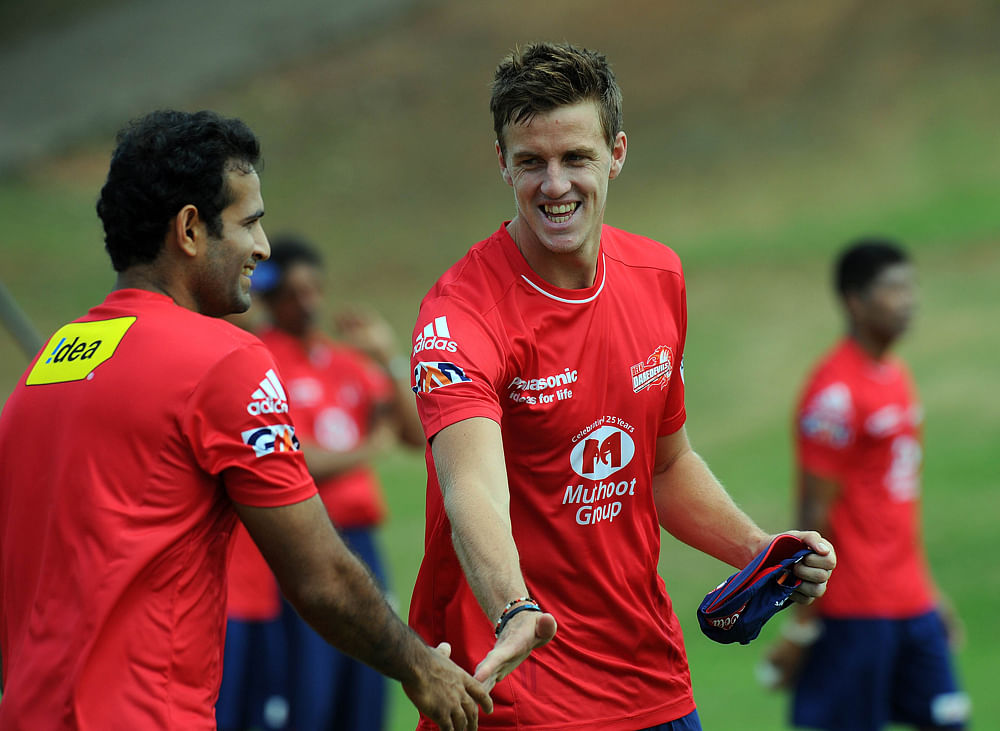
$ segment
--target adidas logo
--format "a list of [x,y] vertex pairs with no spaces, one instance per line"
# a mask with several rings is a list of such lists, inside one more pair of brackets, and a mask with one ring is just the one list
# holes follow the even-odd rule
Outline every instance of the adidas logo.
[[274,370],[270,369],[265,373],[265,378],[261,380],[258,388],[251,395],[252,400],[247,407],[247,411],[252,415],[272,413],[279,414],[288,412],[288,406],[286,394]]
[[414,345],[413,354],[417,354],[427,350],[438,350],[453,353],[457,351],[457,343],[451,339],[446,317],[441,315],[425,326],[423,330],[417,337]]

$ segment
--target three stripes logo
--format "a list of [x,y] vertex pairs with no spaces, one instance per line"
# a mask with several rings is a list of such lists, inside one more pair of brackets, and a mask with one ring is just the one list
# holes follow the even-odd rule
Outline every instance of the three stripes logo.
[[248,413],[252,415],[288,413],[287,397],[283,387],[280,382],[277,375],[273,369],[269,369],[265,374],[265,378],[261,380],[259,386],[251,395],[252,400],[247,406]]
[[457,351],[457,343],[451,337],[446,316],[439,316],[425,326],[417,336],[414,345],[413,356],[426,350],[439,350],[453,353]]

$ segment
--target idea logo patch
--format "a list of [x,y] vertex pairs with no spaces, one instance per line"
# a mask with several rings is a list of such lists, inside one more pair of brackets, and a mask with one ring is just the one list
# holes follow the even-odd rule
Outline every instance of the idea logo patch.
[[70,323],[59,329],[51,338],[26,379],[26,385],[50,384],[84,380],[100,365],[111,358],[125,334],[135,321],[136,317],[123,317],[107,320]]

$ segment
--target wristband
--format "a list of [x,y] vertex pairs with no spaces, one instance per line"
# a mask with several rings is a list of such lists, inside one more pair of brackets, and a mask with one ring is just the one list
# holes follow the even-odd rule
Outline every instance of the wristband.
[[538,602],[529,596],[514,598],[504,606],[495,625],[495,636],[499,636],[504,624],[506,624],[505,617],[512,609],[516,605],[522,603],[526,603],[534,605],[540,610]]
[[790,621],[781,626],[780,636],[799,647],[805,647],[814,643],[818,638],[822,631],[822,626],[820,622],[816,620],[812,620],[805,622]]
[[502,614],[496,625],[495,631],[495,635],[498,639],[506,625],[513,616],[523,611],[541,612],[542,611],[539,605],[534,603],[523,603],[509,610]]

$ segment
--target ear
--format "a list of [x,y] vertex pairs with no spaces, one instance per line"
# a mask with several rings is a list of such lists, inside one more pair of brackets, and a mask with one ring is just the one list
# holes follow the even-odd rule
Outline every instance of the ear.
[[845,294],[843,300],[844,306],[849,319],[853,323],[857,323],[863,320],[866,310],[864,297],[861,293],[855,292]]
[[620,173],[625,163],[627,148],[627,139],[624,131],[619,131],[617,135],[611,150],[612,158],[609,175],[609,179],[615,179]]
[[513,186],[512,177],[506,163],[499,141],[495,141],[495,148],[498,160],[498,162],[502,178],[508,185]]
[[192,257],[196,256],[206,233],[204,224],[200,217],[198,210],[193,204],[187,204],[177,213],[172,222],[170,233],[176,243],[178,249],[186,255]]

